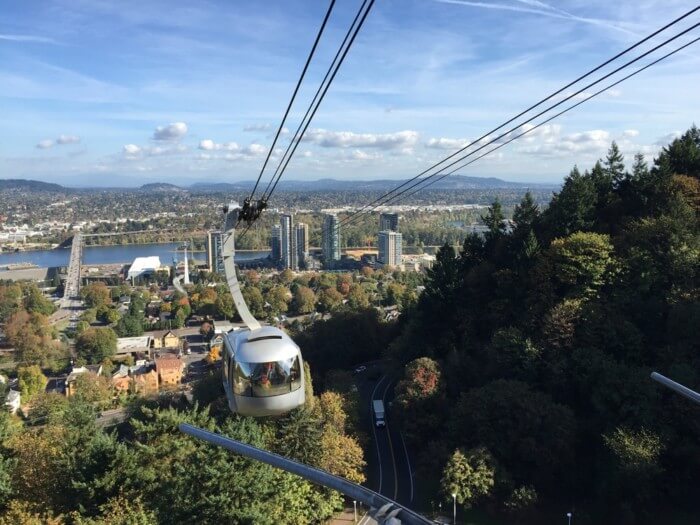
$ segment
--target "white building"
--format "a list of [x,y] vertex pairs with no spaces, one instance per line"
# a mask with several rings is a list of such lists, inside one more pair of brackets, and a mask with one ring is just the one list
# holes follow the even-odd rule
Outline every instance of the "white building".
[[159,256],[151,256],[147,257],[139,257],[135,258],[128,272],[127,276],[128,280],[133,278],[156,273],[161,268],[161,262]]
[[20,409],[21,396],[19,391],[9,390],[5,401],[5,405],[12,414],[14,414]]
[[380,232],[378,241],[379,247],[378,258],[378,262],[386,266],[400,267],[402,260],[402,233],[386,230]]

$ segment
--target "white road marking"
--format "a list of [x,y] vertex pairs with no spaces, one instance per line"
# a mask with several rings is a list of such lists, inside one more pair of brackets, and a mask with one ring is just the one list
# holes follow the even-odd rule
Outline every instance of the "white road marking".
[[408,468],[409,472],[410,486],[410,498],[409,503],[413,503],[414,492],[413,477],[413,473],[411,469],[410,462],[405,442],[403,435],[401,431],[398,431],[402,442]]

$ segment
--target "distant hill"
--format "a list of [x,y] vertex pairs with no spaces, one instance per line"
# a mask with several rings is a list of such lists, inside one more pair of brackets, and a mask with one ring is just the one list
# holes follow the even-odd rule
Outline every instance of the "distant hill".
[[[389,191],[408,179],[349,180],[321,179],[316,181],[282,180],[277,189],[284,191],[381,191]],[[452,175],[431,185],[430,189],[518,189],[531,187],[536,188],[554,187],[556,185],[512,182],[492,177],[476,177]],[[232,191],[251,190],[254,185],[254,181],[243,181],[235,183],[196,183],[190,186],[190,190],[203,192],[216,191]]]
[[57,184],[38,181],[34,180],[18,179],[0,179],[0,191],[9,190],[17,190],[43,192],[64,192],[68,191],[67,188]]
[[173,184],[167,183],[150,183],[148,184],[144,184],[138,189],[142,191],[157,192],[184,192],[189,190]]

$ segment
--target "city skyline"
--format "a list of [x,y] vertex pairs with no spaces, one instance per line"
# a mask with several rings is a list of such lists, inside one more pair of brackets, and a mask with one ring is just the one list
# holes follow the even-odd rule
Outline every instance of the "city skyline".
[[[280,1],[262,9],[257,5],[153,3],[138,9],[92,2],[70,3],[54,0],[39,8],[26,4],[9,4],[0,27],[0,105],[3,117],[0,163],[3,178],[27,178],[71,185],[130,186],[156,181],[184,184],[201,181],[236,182],[256,177],[326,6]],[[416,173],[686,10],[684,2],[611,4],[598,0],[584,5],[573,0],[552,4],[520,0],[497,3],[450,0],[416,0],[376,5],[289,168],[286,179],[406,178]],[[677,132],[687,128],[700,107],[693,88],[698,79],[697,55],[685,52],[613,90],[470,168],[463,174],[532,182],[560,182],[574,163],[588,163],[603,155],[611,140],[616,140],[629,161],[638,150],[650,157]],[[357,6],[350,2],[337,4],[325,36],[288,126],[293,130]],[[282,148],[290,137],[283,133]]]

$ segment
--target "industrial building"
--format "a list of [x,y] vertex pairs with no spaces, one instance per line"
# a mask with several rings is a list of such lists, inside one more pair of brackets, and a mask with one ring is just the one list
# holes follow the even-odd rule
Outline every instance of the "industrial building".
[[127,278],[132,280],[138,277],[143,277],[155,274],[158,271],[162,269],[169,271],[167,267],[163,268],[159,256],[150,256],[148,257],[139,257],[135,258],[130,267],[127,274]]

